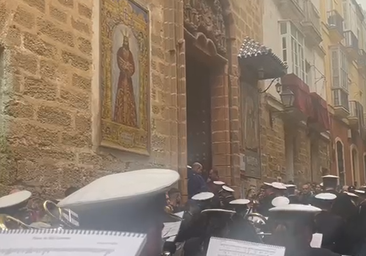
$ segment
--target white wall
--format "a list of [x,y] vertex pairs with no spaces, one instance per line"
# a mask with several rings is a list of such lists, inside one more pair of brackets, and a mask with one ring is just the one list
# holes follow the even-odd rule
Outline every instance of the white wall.
[[[275,5],[274,0],[266,0],[266,4],[264,6],[263,27],[264,37],[264,45],[271,48],[276,55],[282,60],[281,36],[279,30],[279,25],[278,21],[284,20],[279,11],[276,4]],[[310,78],[307,83],[312,91],[317,93],[326,100],[326,92],[325,79],[321,77],[325,74],[324,65],[324,59],[320,49],[316,50],[315,49],[306,47],[305,52],[305,59],[311,64],[310,71]],[[280,99],[274,85],[267,91],[278,99]],[[312,0],[312,2],[319,11],[320,8],[320,0]],[[266,81],[267,87],[271,81]],[[290,67],[291,63],[288,63]],[[288,72],[291,72],[290,68]]]
[[[263,35],[264,33],[263,41],[264,45],[272,49],[273,53],[275,53],[282,61],[282,53],[280,37],[279,26],[278,21],[281,20],[281,16],[273,0],[266,0],[266,4],[264,5],[263,28]],[[275,85],[275,81],[268,91],[268,92],[279,100],[280,100],[279,94],[276,92]],[[271,81],[266,81],[266,88]]]

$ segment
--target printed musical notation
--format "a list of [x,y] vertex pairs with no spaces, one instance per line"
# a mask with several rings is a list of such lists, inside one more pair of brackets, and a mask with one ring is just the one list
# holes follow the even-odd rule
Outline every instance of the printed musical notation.
[[285,247],[280,247],[263,244],[227,239],[212,237],[209,244],[207,255],[212,256],[284,256],[285,252]]
[[32,254],[35,255],[45,255],[43,256],[51,255],[55,255],[53,256],[60,255],[89,255],[108,256],[113,254],[115,250],[111,249],[102,249],[94,248],[96,249],[88,248],[19,248],[15,249],[0,249],[0,255],[9,256],[16,256],[27,255],[31,256]]
[[70,230],[48,229],[42,229],[36,230],[30,229],[28,230],[14,230],[0,231],[0,256],[86,256],[138,256],[146,243],[146,234],[108,231]]

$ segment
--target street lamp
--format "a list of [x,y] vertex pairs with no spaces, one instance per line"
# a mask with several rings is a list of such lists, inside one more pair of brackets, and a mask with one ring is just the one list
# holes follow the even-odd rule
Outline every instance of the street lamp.
[[277,93],[280,94],[282,87],[282,85],[281,84],[277,82],[275,86]]
[[280,92],[281,101],[286,108],[291,107],[293,106],[294,102],[295,99],[294,94],[291,90],[287,89],[283,90],[282,90],[281,94]]

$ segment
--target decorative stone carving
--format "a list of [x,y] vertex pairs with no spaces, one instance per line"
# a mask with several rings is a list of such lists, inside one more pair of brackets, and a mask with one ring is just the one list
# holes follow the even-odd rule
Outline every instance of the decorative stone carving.
[[185,27],[190,33],[194,34],[198,32],[201,32],[205,34],[207,38],[211,39],[214,43],[217,49],[217,52],[225,56],[227,50],[226,41],[226,30],[224,17],[222,7],[220,0],[184,0],[185,10],[184,8]]

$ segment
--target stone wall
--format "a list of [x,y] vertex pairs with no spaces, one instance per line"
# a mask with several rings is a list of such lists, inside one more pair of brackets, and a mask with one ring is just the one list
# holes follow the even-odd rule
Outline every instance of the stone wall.
[[280,176],[285,183],[286,172],[285,143],[285,131],[284,122],[281,117],[275,114],[271,115],[269,109],[264,104],[266,103],[263,102],[264,107],[262,108],[261,121],[261,134],[262,164],[262,181],[274,181]]
[[[98,24],[94,24],[99,10],[95,0],[0,0],[0,37],[2,72],[1,78],[0,119],[1,126],[0,165],[0,194],[6,193],[12,186],[21,186],[31,190],[37,189],[48,195],[62,196],[62,190],[71,185],[83,185],[98,177],[113,172],[126,171],[149,166],[166,167],[180,170],[183,178],[180,188],[185,189],[186,144],[184,136],[180,136],[178,132],[185,129],[185,106],[179,103],[185,101],[185,88],[184,57],[185,49],[183,33],[183,0],[173,5],[171,1],[159,0],[155,1],[140,0],[141,5],[147,7],[152,14],[151,21],[151,155],[147,157],[98,147],[96,125],[98,120],[96,91],[99,91],[98,62]],[[223,1],[228,8],[225,13],[230,19],[231,62],[229,72],[232,89],[232,98],[230,127],[224,127],[230,133],[232,167],[230,175],[237,175],[239,166],[238,137],[240,126],[238,108],[239,104],[237,55],[241,42],[246,35],[261,41],[262,35],[261,21],[262,9],[262,0],[249,1]]]

